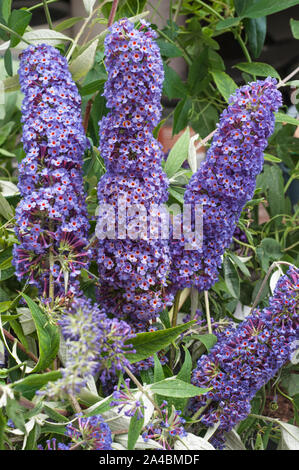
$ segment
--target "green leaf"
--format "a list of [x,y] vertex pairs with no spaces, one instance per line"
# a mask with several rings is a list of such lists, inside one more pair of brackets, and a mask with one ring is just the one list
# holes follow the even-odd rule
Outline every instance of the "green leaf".
[[166,57],[169,58],[182,56],[182,52],[180,50],[176,45],[169,42],[163,39],[157,39],[156,42],[158,45],[159,46],[161,55]]
[[31,311],[32,315],[36,328],[38,337],[39,349],[39,360],[32,372],[36,372],[41,371],[45,369],[52,363],[56,356],[58,352],[60,339],[60,334],[57,326],[50,324],[48,319],[42,311],[32,300],[32,299],[25,294],[22,294],[27,304]]
[[215,345],[217,341],[217,337],[213,334],[204,334],[202,335],[192,335],[192,337],[196,337],[205,347],[207,350],[208,353],[214,345]]
[[[190,354],[188,350],[185,346],[183,346],[185,353],[185,357],[184,362],[180,370],[177,375],[177,379],[184,381],[182,382],[190,383],[191,378],[192,364],[192,359]],[[168,404],[170,408],[173,404],[174,408],[183,412],[188,402],[188,398],[168,398]]]
[[150,388],[153,393],[167,397],[182,398],[188,398],[198,396],[207,393],[210,389],[205,388],[201,388],[185,382],[179,379],[175,378],[170,378],[150,385]]
[[89,83],[81,87],[80,92],[81,96],[84,96],[96,93],[97,92],[102,88],[105,82],[105,80],[96,80],[94,81]]
[[11,77],[13,75],[12,60],[11,50],[9,49],[8,48],[5,52],[4,57],[4,63],[7,74]]
[[137,334],[136,337],[128,341],[128,344],[132,344],[133,349],[137,352],[134,353],[127,353],[126,356],[129,361],[133,363],[143,360],[151,356],[155,353],[167,347],[176,339],[178,335],[187,330],[194,324],[194,319],[193,321],[171,328],[162,330],[158,330],[153,332],[141,333]]
[[229,252],[228,255],[231,259],[238,267],[243,273],[246,276],[250,278],[250,273],[248,269],[245,264],[245,263],[242,262],[238,256],[231,252]]
[[209,60],[209,48],[206,47],[198,56],[197,60],[194,60],[189,69],[188,76],[188,87],[191,95],[195,96],[202,81],[208,74]]
[[87,74],[94,64],[95,57],[98,41],[94,40],[87,48],[70,63],[69,69],[73,77],[74,81],[77,81],[87,75]]
[[[9,309],[14,302],[12,301],[3,301],[5,302],[0,302],[0,313],[2,313],[8,310],[9,310]],[[3,319],[2,315],[1,318]]]
[[229,29],[233,27],[233,26],[237,26],[240,23],[241,19],[240,17],[233,17],[231,18],[227,18],[223,20],[218,21],[215,28],[216,31],[221,31],[225,29]]
[[237,88],[237,86],[234,81],[229,75],[222,71],[218,70],[214,70],[210,72],[212,75],[218,89],[221,94],[227,102],[232,94],[234,93]]
[[280,79],[280,77],[276,70],[270,65],[265,63],[257,62],[246,63],[248,62],[244,63],[239,63],[233,67],[237,68],[242,71],[248,73],[252,75],[255,75],[263,77],[267,77],[269,76],[274,77]]
[[[20,10],[12,10],[8,21],[8,25],[14,32],[18,33],[18,35],[22,36],[30,22],[32,15],[32,13],[28,12],[29,11],[18,9]],[[14,47],[20,42],[19,38],[13,35],[11,35],[10,43],[10,47]]]
[[137,410],[132,418],[131,417],[128,433],[128,440],[127,449],[130,450],[134,450],[134,448],[142,430],[144,422],[144,418],[140,416],[138,420],[138,410]]
[[243,9],[242,13],[242,17],[257,18],[270,15],[289,8],[299,4],[298,0],[259,0],[254,3],[247,1],[247,6]]
[[299,120],[292,117],[286,114],[277,112],[275,115],[276,122],[278,122],[290,124],[297,126],[299,126]]
[[25,424],[24,411],[25,411],[24,407],[19,404],[16,400],[12,399],[8,399],[7,404],[5,409],[7,417],[12,420],[16,428],[19,429],[25,433],[26,431]]
[[176,174],[176,173],[181,167],[184,161],[188,158],[188,154],[190,138],[190,131],[188,127],[183,134],[179,138],[170,151],[165,164],[164,170],[169,178]]
[[55,381],[61,378],[61,373],[58,369],[54,371],[48,372],[41,374],[31,374],[24,378],[12,384],[13,388],[27,398],[30,399],[35,395],[36,391],[40,389],[50,381]]
[[163,92],[169,99],[180,98],[184,98],[186,95],[186,88],[182,80],[175,70],[164,63],[164,74],[165,76],[163,84]]
[[267,153],[265,153],[264,156],[264,160],[276,163],[280,163],[282,160],[279,158]]
[[290,20],[290,24],[292,32],[292,33],[295,39],[299,39],[299,21],[297,20],[292,19]]
[[163,368],[158,358],[156,352],[154,355],[154,382],[158,382],[164,379],[165,377],[163,370]]
[[181,130],[185,129],[188,124],[190,110],[192,109],[192,102],[191,98],[187,97],[186,98],[180,101],[176,107],[174,112],[173,127],[173,135],[174,135],[178,134]]
[[267,17],[260,17],[262,18],[251,19],[249,18],[244,21],[245,30],[248,38],[248,46],[254,58],[258,58],[260,55],[263,48],[266,36],[267,28]]
[[0,216],[2,216],[7,220],[9,220],[13,218],[14,214],[13,210],[9,203],[8,202],[3,196],[0,192]]
[[1,1],[0,10],[0,18],[3,18],[6,23],[8,22],[11,11],[11,8],[12,0],[3,0]]
[[231,260],[227,257],[225,257],[223,262],[224,278],[227,287],[230,293],[234,298],[239,299],[240,295],[240,282],[238,274],[236,269],[234,265]]
[[264,238],[261,243],[256,249],[256,253],[261,263],[263,270],[266,272],[270,263],[270,261],[275,261],[281,259],[282,255],[280,244],[275,239],[269,238]]
[[72,27],[73,26],[84,19],[83,17],[71,17],[73,18],[69,18],[63,21],[54,27],[54,30],[58,32],[61,32]]

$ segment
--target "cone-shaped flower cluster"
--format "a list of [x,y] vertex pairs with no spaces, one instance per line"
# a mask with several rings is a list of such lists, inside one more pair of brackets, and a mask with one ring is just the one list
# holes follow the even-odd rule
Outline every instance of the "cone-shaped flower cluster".
[[49,383],[47,389],[40,393],[52,396],[68,393],[78,393],[97,372],[102,384],[110,384],[110,380],[114,381],[119,371],[123,371],[124,366],[131,368],[129,360],[125,357],[126,353],[133,352],[131,345],[126,342],[135,336],[127,323],[121,320],[108,318],[103,310],[92,304],[91,300],[84,297],[74,299],[59,321],[67,352],[61,379],[55,382]]
[[200,407],[207,406],[200,418],[201,422],[207,426],[211,426],[220,421],[216,436],[215,445],[221,447],[223,440],[223,432],[231,430],[238,422],[246,418],[250,412],[250,401],[261,387],[266,384],[289,359],[296,347],[296,343],[299,338],[299,269],[291,267],[286,275],[282,276],[277,283],[274,293],[269,302],[269,306],[261,310],[257,309],[236,328],[228,328],[224,333],[208,355],[201,356],[192,375],[192,384],[202,387],[212,387],[212,390],[192,401],[192,409],[195,413]]
[[82,126],[80,110],[81,100],[68,68],[66,59],[62,57],[58,50],[48,45],[28,46],[20,56],[20,64],[19,73],[21,89],[24,94],[22,109],[23,135],[22,140],[26,156],[19,165],[19,188],[22,198],[16,210],[16,233],[20,243],[14,247],[14,263],[18,279],[27,278],[29,282],[38,286],[45,296],[58,295],[67,291],[75,291],[78,275],[87,262],[90,254],[86,249],[89,223],[88,224],[82,173],[83,153],[87,146],[87,140]]
[[[98,195],[101,212],[99,216],[98,227],[103,227],[106,220],[113,225],[109,236],[103,237],[99,242],[98,263],[101,286],[99,300],[108,312],[131,320],[144,322],[155,317],[164,307],[167,300],[163,292],[170,263],[168,241],[160,237],[159,224],[162,217],[159,206],[167,201],[168,197],[166,176],[161,168],[162,153],[160,145],[153,136],[153,130],[159,121],[161,109],[160,101],[163,78],[163,66],[158,46],[153,40],[155,33],[143,22],[138,30],[126,18],[113,25],[105,41],[106,58],[105,62],[108,74],[104,92],[110,112],[100,123],[100,151],[105,161],[107,172],[102,178],[98,187]],[[151,226],[148,222],[150,212],[155,215],[157,223]],[[110,206],[104,211],[105,204]]]
[[88,417],[84,417],[78,414],[78,428],[71,424],[66,425],[66,435],[71,438],[73,443],[76,445],[80,445],[80,448],[84,450],[112,450],[111,443],[112,445],[112,436],[110,428],[101,415],[99,415]]
[[[246,202],[252,198],[254,192],[256,176],[261,172],[263,164],[263,152],[267,145],[267,139],[273,133],[275,120],[274,113],[281,104],[281,93],[277,90],[275,79],[267,78],[266,80],[254,82],[240,88],[231,96],[228,108],[222,113],[219,124],[206,158],[198,170],[192,177],[187,187],[184,197],[184,203],[201,208],[203,233],[198,235],[198,240],[191,240],[197,249],[185,250],[186,237],[179,240],[172,240],[172,269],[170,279],[175,289],[181,289],[194,286],[200,291],[209,289],[218,279],[218,270],[221,264],[224,251],[230,245],[235,228],[242,209]],[[195,226],[193,213],[192,230],[194,231]]]

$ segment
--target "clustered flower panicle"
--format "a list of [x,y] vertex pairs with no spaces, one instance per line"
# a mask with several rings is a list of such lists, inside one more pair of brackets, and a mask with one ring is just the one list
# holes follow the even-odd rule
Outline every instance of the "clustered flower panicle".
[[146,430],[143,432],[142,437],[146,443],[149,439],[157,441],[164,449],[171,450],[173,449],[173,442],[176,437],[183,437],[187,435],[187,433],[184,428],[184,425],[186,421],[185,419],[181,417],[181,411],[177,410],[172,406],[171,412],[168,406],[168,402],[164,400],[160,407],[161,412],[162,416],[159,415],[154,419],[146,426]]
[[[115,240],[104,239],[99,241],[98,261],[101,286],[99,294],[100,301],[109,313],[129,319],[133,322],[145,322],[156,317],[170,299],[165,296],[166,279],[170,263],[168,242],[160,237],[156,230],[148,226],[141,230],[142,221],[146,220],[150,210],[156,210],[157,220],[161,217],[159,206],[167,201],[168,195],[168,181],[161,167],[163,155],[161,146],[153,136],[153,129],[159,122],[161,111],[160,101],[163,79],[163,66],[158,46],[153,40],[157,34],[142,20],[140,29],[134,29],[134,25],[125,18],[111,26],[110,33],[105,39],[106,65],[108,76],[104,92],[110,112],[100,121],[100,151],[106,164],[107,172],[101,179],[98,188],[99,205],[110,204],[115,208],[116,219],[118,223]],[[124,221],[124,225],[130,233],[121,234],[123,229],[118,225],[121,217]],[[106,218],[103,213],[99,218],[100,223]],[[107,214],[108,220],[110,216],[108,209]]]
[[213,387],[208,393],[192,400],[192,410],[195,412],[202,407],[206,407],[201,416],[200,421],[207,426],[212,426],[219,421],[220,423],[215,436],[215,445],[219,447],[223,446],[223,432],[231,430],[236,424],[247,417],[250,412],[250,402],[260,388],[267,383],[290,358],[296,347],[296,342],[299,338],[299,269],[291,267],[286,274],[279,279],[273,294],[269,301],[269,306],[262,310],[256,309],[236,328],[228,328],[221,336],[216,344],[207,355],[201,356],[192,375],[192,384],[202,387]]
[[26,155],[19,165],[19,181],[18,185],[22,198],[16,209],[16,232],[19,242],[14,248],[14,262],[18,279],[27,278],[30,283],[36,285],[45,296],[49,298],[49,283],[53,282],[55,296],[70,292],[76,292],[77,286],[76,280],[81,270],[88,262],[91,253],[86,249],[89,224],[85,201],[82,170],[83,154],[88,145],[81,119],[81,98],[69,72],[66,59],[52,46],[40,44],[36,46],[29,46],[20,56],[19,78],[24,98],[22,106],[23,135],[22,140]]
[[[203,224],[203,237],[201,247],[193,250],[184,249],[186,241],[184,237],[180,240],[171,241],[172,261],[172,267],[170,277],[174,289],[178,290],[187,287],[196,287],[199,291],[208,290],[218,280],[218,270],[222,262],[222,256],[226,248],[231,244],[234,231],[243,207],[253,196],[256,176],[261,172],[263,164],[263,152],[267,145],[267,140],[273,132],[275,120],[274,113],[281,104],[281,94],[276,87],[276,80],[268,77],[266,80],[253,82],[238,89],[230,98],[228,108],[223,111],[219,124],[206,158],[198,170],[191,178],[184,196],[184,203],[202,207]],[[192,229],[194,231],[194,219]]]
[[112,436],[110,428],[101,415],[97,415],[88,417],[84,417],[81,413],[76,415],[78,424],[76,428],[72,423],[66,425],[65,435],[72,440],[67,444],[61,443],[57,443],[56,437],[46,441],[47,446],[44,449],[42,445],[38,445],[38,450],[71,450],[72,447],[85,450],[112,450],[111,443],[112,445]]
[[58,322],[61,327],[62,334],[66,342],[67,353],[66,361],[62,370],[62,378],[54,383],[49,383],[45,391],[40,392],[52,396],[60,392],[71,393],[78,393],[88,382],[98,372],[102,385],[109,384],[111,380],[114,381],[119,371],[123,371],[124,366],[131,368],[131,365],[125,354],[134,352],[131,345],[127,342],[135,336],[130,326],[124,321],[115,318],[109,319],[103,310],[92,304],[91,299],[82,298],[75,298],[68,309]]

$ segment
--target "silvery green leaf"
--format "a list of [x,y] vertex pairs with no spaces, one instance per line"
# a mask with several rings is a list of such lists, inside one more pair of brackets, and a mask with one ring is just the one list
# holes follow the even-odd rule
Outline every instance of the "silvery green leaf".
[[30,309],[25,307],[21,307],[16,309],[17,313],[20,314],[19,320],[21,324],[23,331],[25,335],[28,335],[32,333],[36,330],[35,323],[34,323]]
[[246,450],[246,449],[240,437],[237,432],[233,429],[230,432],[226,433],[225,434],[225,450]]
[[194,174],[197,170],[197,152],[195,144],[195,141],[199,138],[199,134],[195,134],[195,135],[191,137],[189,142],[188,157],[188,162],[191,169]]
[[[163,448],[160,444],[155,441],[150,439],[149,439],[146,443],[140,435],[136,443],[134,448],[135,450],[152,449],[163,449]],[[115,436],[115,442],[121,444],[126,450],[127,448],[128,438],[128,434],[120,434]]]
[[96,1],[97,0],[83,0],[84,6],[86,11],[88,15],[90,15],[93,9],[94,5]]
[[174,448],[174,450],[180,450],[178,451],[189,450],[215,450],[215,448],[205,439],[201,437],[197,436],[192,433],[187,433],[187,436],[183,437],[181,437],[175,441]]
[[297,364],[299,363],[299,342],[298,339],[295,343],[297,347],[297,348],[292,354],[290,359],[291,363],[296,365]]
[[251,310],[252,309],[248,306],[244,305],[243,306],[239,300],[238,302],[235,311],[233,315],[235,318],[243,321],[249,314]]
[[112,432],[119,431],[124,431],[128,432],[129,429],[130,419],[129,417],[123,415],[117,411],[117,407],[115,407],[108,411],[101,413],[105,421],[109,426]]
[[127,450],[127,448],[120,444],[116,442],[112,442],[111,446],[113,450]]
[[[59,44],[64,41],[69,41],[73,42],[73,39],[70,38],[62,33],[53,30],[47,29],[37,29],[31,31],[25,32],[23,36],[22,36],[25,40],[31,44],[38,44],[45,43],[50,45],[55,46]],[[17,50],[22,50],[28,48],[28,43],[24,42],[25,41],[21,41],[13,48]],[[4,51],[10,46],[10,40],[0,45],[0,51]],[[11,81],[12,79],[15,77],[11,77]]]
[[[5,181],[1,180],[0,183],[0,190],[3,196],[5,197],[9,196],[13,196],[19,194],[19,190],[18,190],[17,186],[9,181]],[[14,154],[11,154],[11,156],[14,156]]]
[[87,48],[70,63],[69,69],[73,77],[74,81],[77,81],[86,75],[93,66],[98,42],[98,39],[95,39]]
[[278,424],[280,425],[281,431],[281,439],[278,445],[278,450],[299,450],[299,427],[286,423],[277,420]]
[[270,281],[270,287],[272,294],[273,294],[277,283],[279,279],[283,274],[283,272],[279,265],[278,268],[272,275]]
[[219,421],[213,426],[208,428],[208,429],[204,437],[205,440],[209,441],[209,440],[217,430],[220,424],[220,421]]

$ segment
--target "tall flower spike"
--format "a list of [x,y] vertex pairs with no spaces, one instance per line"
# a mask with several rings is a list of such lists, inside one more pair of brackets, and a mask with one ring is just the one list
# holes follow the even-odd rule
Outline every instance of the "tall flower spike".
[[[275,119],[274,114],[281,104],[281,94],[276,87],[276,80],[268,77],[267,80],[254,82],[240,88],[231,96],[228,108],[222,113],[219,124],[206,158],[198,170],[192,177],[187,187],[184,197],[184,203],[193,206],[197,205],[202,208],[203,222],[203,234],[200,248],[192,250],[184,249],[186,241],[184,237],[180,240],[173,240],[171,244],[172,258],[172,268],[170,278],[174,289],[182,289],[186,287],[195,287],[200,291],[207,290],[218,280],[218,270],[222,262],[222,255],[232,241],[232,236],[244,204],[253,197],[256,176],[261,172],[263,164],[263,152],[267,145],[267,140],[273,132]],[[192,229],[194,231],[194,219]]]
[[62,396],[66,393],[77,394],[83,388],[94,375],[98,373],[102,384],[112,386],[119,371],[123,371],[124,366],[131,368],[129,360],[125,357],[126,353],[133,352],[130,345],[124,343],[135,336],[126,322],[116,319],[108,319],[106,314],[88,299],[82,297],[74,299],[59,321],[61,328],[62,334],[66,342],[67,354],[62,373],[62,378],[55,382],[49,383],[46,389],[39,393],[51,396]]
[[207,355],[201,356],[192,375],[192,384],[202,387],[212,387],[211,391],[193,400],[191,406],[193,413],[202,407],[206,407],[199,419],[205,425],[209,427],[220,421],[215,437],[215,445],[221,448],[223,444],[223,433],[230,430],[239,422],[247,417],[250,412],[250,402],[260,388],[267,383],[290,358],[296,347],[296,343],[299,338],[299,270],[292,266],[286,275],[282,276],[278,281],[273,295],[269,301],[269,306],[261,310],[255,309],[252,314],[236,328],[228,328],[216,344]]
[[[102,237],[99,242],[98,263],[101,286],[98,299],[108,312],[135,322],[146,322],[156,317],[170,299],[164,293],[170,262],[168,242],[162,237],[158,227],[162,221],[163,215],[160,206],[168,200],[168,181],[161,167],[163,155],[161,146],[153,136],[153,129],[159,122],[161,110],[160,102],[163,79],[163,66],[158,46],[153,40],[155,34],[143,20],[139,29],[135,29],[132,23],[126,19],[122,19],[110,28],[110,33],[105,39],[106,65],[108,76],[104,93],[107,100],[107,106],[112,110],[100,121],[100,151],[105,161],[107,172],[100,181],[98,188],[98,196],[101,210],[109,204],[106,212],[102,211],[99,216],[98,227],[103,226],[107,219],[117,221],[114,233],[106,238]],[[148,226],[149,214],[155,215],[157,222],[155,226]]]
[[23,136],[22,140],[26,156],[19,165],[19,188],[22,198],[16,210],[16,233],[20,244],[14,246],[13,261],[18,279],[28,278],[29,282],[39,287],[45,298],[76,291],[77,283],[76,279],[81,270],[88,262],[90,254],[87,248],[88,222],[82,173],[83,154],[88,144],[82,125],[80,110],[81,100],[68,68],[66,59],[62,57],[58,50],[48,45],[28,46],[20,55],[19,75],[21,87],[24,97],[22,108]]

